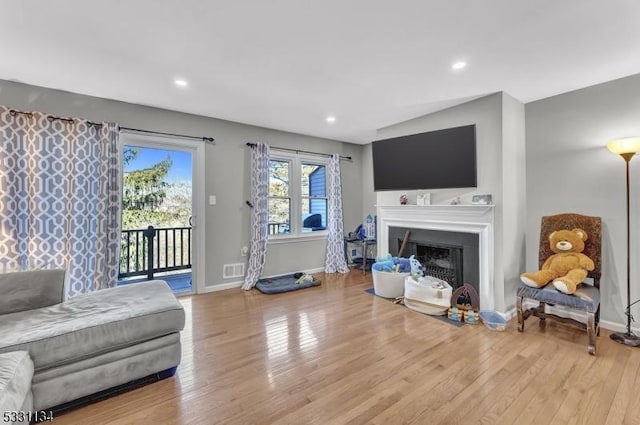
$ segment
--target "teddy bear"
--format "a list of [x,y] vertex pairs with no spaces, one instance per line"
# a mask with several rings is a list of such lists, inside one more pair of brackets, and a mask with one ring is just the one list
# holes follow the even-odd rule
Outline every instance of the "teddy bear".
[[554,286],[557,290],[566,294],[574,294],[578,286],[595,266],[593,261],[586,255],[582,253],[584,249],[584,242],[589,238],[585,230],[578,228],[570,230],[559,230],[552,232],[549,236],[550,249],[555,253],[547,258],[540,270],[534,273],[522,273],[521,278],[522,282],[531,287],[540,288],[552,281]]

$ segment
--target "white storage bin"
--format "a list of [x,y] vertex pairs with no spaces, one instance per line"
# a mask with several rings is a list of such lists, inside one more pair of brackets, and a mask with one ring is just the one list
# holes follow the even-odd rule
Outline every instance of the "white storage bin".
[[444,315],[451,304],[452,288],[448,283],[442,280],[429,276],[422,277],[417,280],[409,276],[404,280],[404,304],[409,308],[430,315]]
[[479,315],[486,327],[492,330],[497,331],[504,331],[506,327],[507,323],[505,319],[498,313],[494,311],[480,311]]
[[380,271],[373,269],[372,274],[375,294],[381,297],[388,298],[395,298],[403,296],[404,292],[404,281],[406,277],[410,275],[410,273],[399,273]]

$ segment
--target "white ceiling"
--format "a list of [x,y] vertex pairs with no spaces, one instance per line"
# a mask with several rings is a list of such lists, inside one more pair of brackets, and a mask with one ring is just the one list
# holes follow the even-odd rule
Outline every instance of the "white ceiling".
[[[0,78],[283,130],[365,144],[374,139],[376,129],[498,91],[505,91],[523,103],[640,72],[640,1],[634,0],[241,0],[57,0],[0,0]],[[450,66],[459,59],[469,62],[465,70],[454,72]],[[178,88],[172,83],[178,77],[188,80],[188,88]],[[333,114],[338,120],[330,125],[324,119]]]

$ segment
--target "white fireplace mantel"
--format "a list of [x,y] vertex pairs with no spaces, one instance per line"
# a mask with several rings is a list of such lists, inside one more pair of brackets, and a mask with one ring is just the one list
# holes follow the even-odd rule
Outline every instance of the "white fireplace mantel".
[[404,205],[377,206],[377,252],[381,255],[389,252],[389,227],[402,227],[478,234],[479,246],[479,285],[480,308],[484,310],[493,310],[495,306],[493,278],[494,250],[494,205],[470,205],[430,205],[426,206]]

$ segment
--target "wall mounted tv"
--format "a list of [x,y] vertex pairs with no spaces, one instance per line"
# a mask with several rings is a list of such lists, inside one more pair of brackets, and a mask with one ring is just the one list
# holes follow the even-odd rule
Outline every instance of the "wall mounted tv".
[[476,158],[476,137],[475,124],[458,127],[375,141],[372,144],[374,183],[374,191],[436,189],[477,187]]

